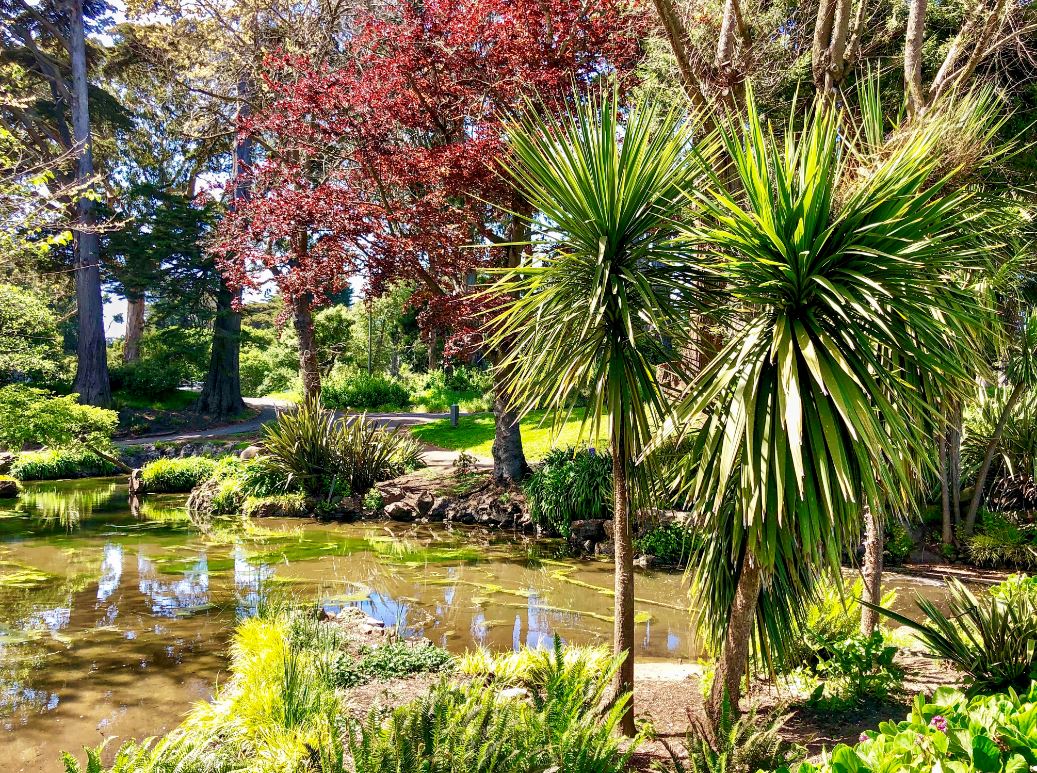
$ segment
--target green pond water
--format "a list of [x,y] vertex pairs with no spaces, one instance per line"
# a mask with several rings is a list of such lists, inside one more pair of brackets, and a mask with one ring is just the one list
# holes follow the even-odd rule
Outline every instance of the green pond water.
[[[560,542],[524,540],[486,531],[388,523],[342,524],[263,520],[200,534],[184,515],[184,496],[152,496],[131,513],[125,484],[113,478],[27,484],[19,501],[0,501],[0,749],[7,768],[17,771],[59,771],[61,750],[76,751],[114,736],[114,742],[160,734],[175,726],[192,702],[208,698],[226,668],[226,644],[237,617],[253,612],[266,594],[289,592],[301,599],[318,601],[331,612],[350,604],[409,634],[421,634],[456,653],[480,645],[499,650],[549,645],[555,635],[576,643],[606,643],[612,635],[611,562],[566,559]],[[644,572],[636,576],[638,658],[690,659],[700,654],[689,624],[688,593],[680,573]]]

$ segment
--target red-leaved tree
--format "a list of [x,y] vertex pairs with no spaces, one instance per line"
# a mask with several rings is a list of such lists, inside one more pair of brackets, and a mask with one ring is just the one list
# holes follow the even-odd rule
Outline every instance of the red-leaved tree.
[[[266,154],[253,171],[253,200],[225,218],[216,248],[230,284],[251,288],[274,280],[292,311],[300,341],[300,363],[308,393],[319,391],[319,374],[312,356],[310,310],[343,286],[352,272],[364,271],[371,294],[400,279],[418,282],[419,320],[429,337],[444,340],[446,353],[462,356],[481,347],[481,307],[473,291],[480,269],[493,265],[515,265],[520,261],[529,210],[498,173],[505,121],[533,101],[543,110],[563,111],[575,90],[605,76],[627,77],[641,55],[639,45],[647,20],[639,5],[623,0],[574,3],[567,0],[427,0],[421,3],[400,2],[358,19],[340,55],[326,63],[285,56],[271,61],[265,83],[274,95],[265,111],[240,128],[260,138]],[[500,484],[519,480],[527,470],[515,412],[498,384],[493,404],[498,426],[493,448],[495,476]]]

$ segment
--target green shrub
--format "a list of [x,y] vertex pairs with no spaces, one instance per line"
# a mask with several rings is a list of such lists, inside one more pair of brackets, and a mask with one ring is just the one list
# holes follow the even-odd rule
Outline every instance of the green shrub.
[[946,615],[932,602],[919,596],[916,603],[929,622],[923,624],[883,608],[877,609],[892,619],[917,631],[919,636],[938,656],[948,659],[966,674],[970,693],[989,693],[1013,687],[1020,689],[1029,685],[1031,680],[1037,678],[1037,586],[1028,580],[1013,579],[979,598],[956,579],[948,580],[949,597],[947,604],[950,614]]
[[592,454],[583,449],[568,448],[549,451],[540,467],[535,470],[524,485],[524,489],[531,517],[542,526],[547,527],[564,536],[568,536],[572,520],[602,519],[610,517],[612,495],[612,466],[610,456],[602,454]]
[[313,400],[306,400],[294,409],[280,414],[277,421],[264,427],[264,443],[268,465],[315,497],[326,498],[350,493],[362,497],[378,482],[390,479],[421,465],[421,446],[408,434],[400,429],[387,430],[363,416],[340,419]]
[[904,563],[914,549],[914,541],[909,531],[903,525],[896,523],[886,524],[886,530],[884,544],[885,561],[892,565],[899,565]]
[[48,450],[20,453],[11,469],[11,476],[23,481],[50,480],[113,475],[120,471],[114,465],[91,452],[84,449],[68,449],[64,450]]
[[868,702],[886,700],[903,686],[903,671],[893,663],[897,648],[886,643],[882,632],[877,630],[869,636],[857,633],[846,638],[826,643],[827,655],[819,658],[805,673],[816,682],[807,701],[813,706],[828,711],[841,711],[857,708]]
[[278,392],[288,391],[295,387],[299,378],[297,361],[285,362],[280,347],[270,350],[263,350],[250,346],[243,346],[240,357],[240,373],[242,394],[253,396],[260,396]]
[[140,342],[140,358],[132,363],[123,363],[121,347],[114,347],[109,350],[109,373],[112,390],[137,398],[152,398],[174,392],[183,384],[203,378],[207,367],[211,336],[209,331],[201,328],[173,327],[148,330]]
[[557,639],[554,651],[539,653],[536,679],[527,684],[528,700],[502,698],[495,687],[473,682],[458,687],[442,682],[428,695],[393,711],[387,719],[373,711],[364,722],[350,724],[349,745],[356,773],[421,770],[436,773],[525,773],[554,769],[568,773],[619,773],[625,769],[640,739],[627,745],[614,733],[630,698],[622,695],[611,708],[603,708],[605,695],[618,661],[604,671],[592,671],[584,660],[566,661]]
[[667,762],[654,768],[661,773],[754,773],[773,770],[777,767],[789,765],[805,756],[805,748],[784,741],[780,733],[791,716],[776,712],[768,716],[760,716],[754,705],[743,715],[734,721],[729,709],[724,712],[717,735],[718,743],[707,742],[701,729],[694,730],[685,737],[683,755],[664,743],[670,758]]
[[358,659],[344,653],[338,660],[335,667],[335,682],[342,687],[350,687],[365,683],[375,679],[384,680],[403,677],[418,673],[438,673],[448,671],[452,669],[454,659],[448,652],[429,643],[414,644],[401,641],[387,643],[374,649],[370,649]]
[[212,476],[217,467],[216,461],[206,457],[184,457],[182,458],[159,459],[148,463],[141,468],[140,479],[145,491],[152,493],[187,493],[203,481]]
[[477,412],[490,410],[492,406],[492,374],[487,370],[464,366],[457,366],[449,371],[437,370],[422,374],[416,374],[405,378],[404,382],[412,394],[412,403],[430,412],[446,412],[452,404],[458,404],[463,412]]
[[[1024,773],[1037,767],[1037,682],[1021,695],[1011,690],[1006,694],[970,698],[948,687],[939,687],[929,702],[921,695],[916,697],[912,710],[904,722],[882,722],[877,730],[864,733],[856,746],[838,745],[821,764],[803,763],[791,769],[797,773],[864,773],[868,771],[887,771],[899,773],[930,773],[937,771],[968,773]],[[778,773],[789,773],[789,768],[781,768]]]
[[111,438],[117,426],[118,416],[114,411],[78,404],[76,395],[57,396],[44,390],[18,385],[0,387],[0,447],[18,451],[28,445],[41,445],[56,448],[79,448],[81,439],[100,447],[109,447]]
[[676,521],[663,524],[650,526],[634,541],[635,551],[652,556],[664,564],[677,567],[685,567],[695,552],[700,546],[701,542],[691,529]]
[[370,375],[364,372],[356,372],[341,377],[329,379],[322,386],[322,400],[327,407],[343,410],[400,410],[407,407],[411,401],[411,395],[403,384],[393,379],[378,374]]
[[980,566],[1023,568],[1037,568],[1037,525],[1016,523],[1008,514],[986,511],[981,512],[979,528],[974,534],[962,538],[966,551],[973,562]]

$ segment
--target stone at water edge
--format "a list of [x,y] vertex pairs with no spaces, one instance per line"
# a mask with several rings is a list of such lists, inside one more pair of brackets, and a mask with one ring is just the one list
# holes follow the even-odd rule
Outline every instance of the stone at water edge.
[[413,509],[403,502],[393,502],[385,506],[384,511],[385,515],[392,520],[400,522],[412,522],[415,518],[415,513]]
[[16,460],[16,455],[10,452],[0,452],[0,475],[5,476],[9,473]]
[[423,516],[427,516],[431,511],[436,502],[436,498],[428,491],[423,491],[418,497],[416,501],[416,505],[418,513]]
[[0,477],[0,499],[10,499],[17,498],[20,493],[20,486],[17,480],[4,476]]

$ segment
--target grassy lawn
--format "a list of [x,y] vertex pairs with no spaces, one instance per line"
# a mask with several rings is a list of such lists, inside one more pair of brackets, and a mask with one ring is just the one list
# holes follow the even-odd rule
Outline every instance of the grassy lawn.
[[[494,416],[489,412],[460,417],[457,428],[451,427],[448,419],[436,421],[411,427],[412,434],[424,443],[451,450],[465,450],[477,456],[488,458],[492,456],[491,451],[495,428]],[[587,440],[580,437],[580,424],[584,411],[578,408],[556,431],[545,411],[533,411],[520,423],[525,454],[529,461],[541,460],[552,447],[570,446]]]

